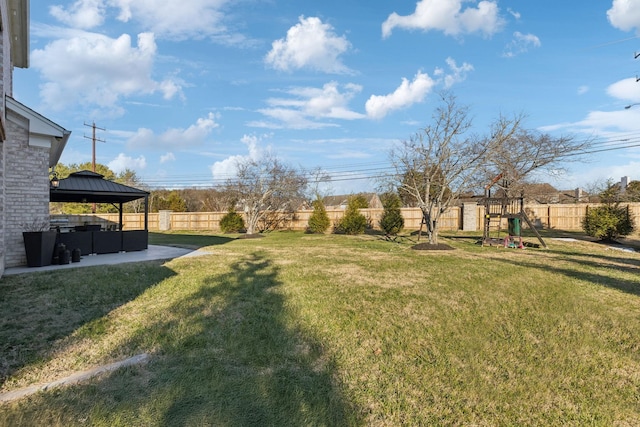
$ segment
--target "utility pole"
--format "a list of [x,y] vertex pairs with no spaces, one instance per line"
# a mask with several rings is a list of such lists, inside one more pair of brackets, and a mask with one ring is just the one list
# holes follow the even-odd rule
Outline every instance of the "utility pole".
[[94,121],[90,124],[84,123],[84,125],[92,128],[92,135],[93,136],[89,137],[85,135],[84,138],[91,139],[92,141],[92,171],[96,173],[96,142],[107,142],[103,139],[96,138],[96,130],[106,131],[106,129],[97,127]]
[[[84,135],[84,138],[91,139],[92,141],[92,172],[96,173],[96,142],[107,142],[103,139],[96,138],[96,129],[106,131],[106,129],[97,127],[94,121],[90,124],[84,123],[84,125],[92,128],[92,136],[90,137]],[[96,214],[96,203],[92,203],[92,213]]]

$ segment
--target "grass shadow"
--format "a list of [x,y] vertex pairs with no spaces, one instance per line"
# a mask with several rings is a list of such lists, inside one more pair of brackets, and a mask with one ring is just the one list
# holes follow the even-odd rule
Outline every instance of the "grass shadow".
[[40,395],[25,408],[42,407],[66,420],[84,419],[90,425],[148,425],[171,426],[194,425],[275,426],[321,425],[330,426],[361,425],[361,420],[342,392],[342,388],[335,378],[335,360],[325,352],[323,343],[298,325],[296,312],[289,306],[280,288],[279,269],[268,259],[254,252],[235,261],[225,273],[204,276],[193,281],[194,290],[173,302],[154,323],[132,336],[125,346],[133,348],[156,348],[151,360],[147,366],[121,370],[87,384]]
[[[543,269],[552,273],[562,274],[567,277],[585,281],[602,286],[618,290],[636,296],[640,296],[640,270],[637,266],[631,267],[626,267],[616,266],[599,262],[593,258],[589,259],[585,259],[573,256],[565,257],[565,261],[571,262],[580,265],[581,269],[559,267],[554,265],[546,265],[542,266],[538,264],[530,262],[518,262],[519,266],[527,268]],[[621,279],[613,275],[608,275],[607,272],[620,273],[635,274],[638,279]],[[495,258],[496,261],[503,262],[513,266],[513,260],[500,259]],[[587,269],[597,270],[597,272],[584,271]],[[585,254],[577,254],[580,256],[588,256]],[[619,258],[611,257],[612,261]]]
[[[200,318],[197,329],[202,332],[173,343],[163,363],[162,375],[171,372],[177,366],[185,366],[178,377],[172,373],[167,382],[177,381],[178,388],[171,392],[176,396],[164,414],[162,425],[202,424],[211,425],[347,425],[350,411],[339,389],[333,381],[334,362],[323,352],[323,344],[295,325],[295,313],[287,310],[285,298],[279,290],[278,268],[269,261],[256,253],[234,263],[230,273],[208,278],[201,290],[190,299],[196,304],[176,305],[178,318],[184,318],[194,312],[212,313]],[[193,360],[205,350],[212,358],[202,361]],[[224,306],[212,305],[211,301],[221,301]]]
[[[82,327],[88,330],[100,328],[99,319],[118,307],[136,298],[146,290],[174,274],[172,270],[162,266],[160,261],[151,261],[144,263],[130,263],[119,266],[97,267],[9,276],[4,277],[0,283],[0,367],[0,385],[4,384],[10,376],[29,364],[43,362],[50,358],[52,349],[56,342]],[[106,279],[97,282],[94,280],[97,269],[105,270],[99,274]],[[136,280],[121,280],[122,277],[135,277]]]
[[179,247],[190,249],[197,249],[208,246],[213,246],[225,244],[237,239],[236,235],[225,236],[205,234],[196,234],[184,232],[166,233],[159,233],[149,232],[149,244]]
[[[548,252],[556,255],[574,257],[570,260],[589,266],[601,266],[604,264],[602,261],[617,263],[631,266],[629,270],[622,267],[615,267],[621,270],[628,270],[636,273],[640,267],[640,258],[623,257],[612,255],[611,256],[591,253],[587,253],[576,251],[572,251],[549,249]],[[620,253],[611,248],[611,253],[613,254]]]

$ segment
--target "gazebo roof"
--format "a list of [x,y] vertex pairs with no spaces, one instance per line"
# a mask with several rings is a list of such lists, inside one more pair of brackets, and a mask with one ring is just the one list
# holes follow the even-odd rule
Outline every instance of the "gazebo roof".
[[124,203],[139,199],[148,197],[149,192],[114,182],[109,180],[105,180],[103,175],[89,171],[85,170],[77,172],[71,173],[69,177],[59,180],[58,188],[51,186],[50,191],[50,202],[100,203]]

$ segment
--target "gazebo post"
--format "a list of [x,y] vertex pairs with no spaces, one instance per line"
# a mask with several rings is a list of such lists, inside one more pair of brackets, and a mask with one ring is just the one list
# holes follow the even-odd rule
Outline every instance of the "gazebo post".
[[123,204],[121,201],[119,204],[119,230],[122,231],[123,229]]
[[145,201],[144,206],[144,230],[147,231],[148,231],[148,216],[149,212],[148,203],[148,199],[149,199],[148,195],[145,195],[144,200]]

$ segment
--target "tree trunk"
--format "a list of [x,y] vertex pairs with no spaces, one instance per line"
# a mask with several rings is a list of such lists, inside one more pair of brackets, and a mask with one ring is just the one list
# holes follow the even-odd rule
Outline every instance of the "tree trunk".
[[438,244],[438,236],[437,217],[435,220],[433,217],[430,210],[422,207],[423,221],[426,224],[427,236],[430,244],[434,245]]
[[259,217],[258,213],[252,212],[248,212],[247,215],[247,227],[246,234],[251,235],[251,234],[255,234]]
[[429,218],[428,225],[428,233],[429,243],[433,245],[437,245],[438,243],[438,231],[437,227],[436,220]]

